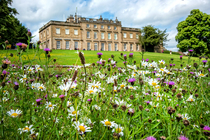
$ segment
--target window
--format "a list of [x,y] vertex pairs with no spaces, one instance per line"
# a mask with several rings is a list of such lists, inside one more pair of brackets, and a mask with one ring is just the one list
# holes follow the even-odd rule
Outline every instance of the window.
[[111,51],[111,43],[109,43],[108,46],[108,51]]
[[131,32],[130,37],[131,38],[133,38],[133,34]]
[[117,43],[115,43],[115,51],[119,50],[117,48]]
[[87,34],[87,38],[90,38],[90,32],[88,30]]
[[137,43],[136,48],[136,50],[139,50],[139,47]]
[[79,49],[78,48],[78,42],[75,42],[75,50]]
[[108,25],[108,29],[111,29],[110,25],[109,27]]
[[65,34],[69,34],[69,29],[65,29]]
[[108,39],[111,39],[111,33],[108,33]]
[[115,32],[114,37],[114,39],[117,40],[117,34]]
[[125,33],[123,35],[125,39],[127,36],[127,34]]
[[139,37],[137,33],[136,35],[136,39],[140,38]]
[[130,44],[130,50],[133,50],[133,44]]
[[104,39],[104,33],[101,33],[101,39]]
[[91,26],[88,24],[86,24],[86,27],[89,28]]
[[87,50],[91,50],[90,47],[90,42],[88,42],[87,45]]
[[49,35],[49,29],[47,29],[47,35]]
[[97,25],[94,25],[94,28],[97,28]]
[[42,38],[42,32],[41,34],[41,40]]
[[97,32],[94,32],[94,39],[97,39]]
[[60,41],[57,41],[56,44],[57,49],[60,49]]
[[104,43],[101,43],[101,51],[104,51]]
[[98,51],[96,50],[98,50],[97,47],[98,49],[97,45],[98,47],[97,43],[94,43],[94,50]]
[[74,31],[74,35],[78,35],[78,30],[75,29]]
[[45,36],[45,31],[44,33],[44,38]]
[[128,49],[127,48],[126,44],[124,42],[124,50]]
[[66,41],[66,49],[69,49],[69,41]]
[[60,34],[60,28],[56,28],[56,34]]
[[118,28],[115,26],[114,29],[115,30]]
[[101,29],[104,29],[104,25],[101,25]]

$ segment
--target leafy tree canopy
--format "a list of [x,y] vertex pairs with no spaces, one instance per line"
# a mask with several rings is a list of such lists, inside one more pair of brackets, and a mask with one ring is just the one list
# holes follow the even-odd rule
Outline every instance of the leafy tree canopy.
[[181,50],[179,51],[185,52],[189,50],[189,49],[193,49],[194,50],[194,54],[198,56],[204,54],[209,54],[210,52],[210,15],[203,13],[198,9],[195,9],[191,11],[189,16],[183,21],[182,21],[178,24],[177,29],[178,33],[175,38],[178,43],[177,47]]
[[3,41],[8,40],[9,42],[9,44],[14,44],[18,42],[28,43],[27,42],[27,28],[24,27],[16,17],[15,19],[15,15],[18,14],[17,10],[14,8],[8,7],[12,4],[12,0],[0,0],[0,37],[1,35],[0,43],[5,42]]
[[139,38],[140,43],[146,51],[153,52],[154,52],[154,47],[164,43],[167,41],[168,34],[166,33],[166,29],[163,31],[162,31],[157,28],[155,28],[151,25],[148,25],[144,27],[140,30],[141,36]]

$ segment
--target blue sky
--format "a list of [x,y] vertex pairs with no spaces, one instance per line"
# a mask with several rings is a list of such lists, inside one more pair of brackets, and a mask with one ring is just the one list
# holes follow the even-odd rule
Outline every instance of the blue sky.
[[16,8],[19,13],[17,17],[26,27],[30,29],[33,35],[37,35],[36,36],[33,41],[38,41],[38,29],[51,20],[56,20],[63,21],[71,14],[75,15],[76,10],[76,6],[78,14],[85,17],[94,18],[99,18],[101,14],[103,18],[114,19],[117,17],[120,22],[121,20],[122,26],[128,27],[132,27],[141,28],[147,25],[151,25],[162,30],[167,29],[167,33],[169,34],[168,39],[170,39],[165,47],[169,50],[175,51],[179,50],[176,47],[177,43],[175,39],[177,32],[176,28],[179,22],[185,20],[188,15],[189,15],[191,10],[195,9],[199,9],[205,13],[210,14],[210,10],[209,6],[210,4],[210,0],[26,0],[14,0],[12,6],[12,7]]

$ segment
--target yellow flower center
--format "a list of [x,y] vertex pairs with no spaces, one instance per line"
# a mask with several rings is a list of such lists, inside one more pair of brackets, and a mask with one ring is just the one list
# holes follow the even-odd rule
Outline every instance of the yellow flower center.
[[133,87],[128,87],[131,89],[133,89]]
[[136,76],[136,74],[133,74],[133,76]]
[[27,80],[27,78],[23,78],[23,80]]
[[199,76],[203,76],[205,75],[201,73]]
[[93,90],[89,90],[89,92],[90,94],[94,92]]
[[69,103],[70,106],[72,103]]
[[110,121],[106,121],[105,124],[107,126],[111,126],[111,122]]
[[23,130],[25,130],[29,131],[30,129],[27,127],[23,128]]
[[4,93],[6,93],[5,89],[3,92]]
[[76,111],[73,111],[72,114],[76,114]]
[[36,68],[39,70],[41,68]]
[[98,88],[100,87],[96,85],[95,87]]
[[160,63],[163,64],[163,62]]
[[35,86],[32,86],[32,88],[35,88]]
[[117,90],[114,90],[114,92],[117,92]]
[[165,70],[161,68],[160,70],[163,71]]
[[123,83],[120,87],[122,88],[126,86],[124,85]]
[[30,68],[29,71],[32,71]]
[[157,84],[154,82],[152,82],[152,86],[156,86]]
[[116,128],[117,133],[120,133],[122,130],[120,128]]
[[83,126],[79,126],[80,130],[80,131],[85,132],[85,127]]
[[47,105],[50,107],[52,107],[52,104],[49,104],[51,105]]
[[41,86],[39,86],[39,89],[43,89],[43,87]]
[[12,113],[11,116],[13,117],[17,117],[19,115],[16,113]]
[[187,118],[185,117],[182,119],[187,120]]
[[188,100],[191,102],[193,102],[193,99],[191,98]]
[[166,73],[169,74],[170,74],[170,72]]

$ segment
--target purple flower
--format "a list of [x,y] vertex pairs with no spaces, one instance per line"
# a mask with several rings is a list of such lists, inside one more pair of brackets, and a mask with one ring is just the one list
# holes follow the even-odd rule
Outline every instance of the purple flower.
[[115,65],[114,65],[113,68],[117,66]]
[[148,59],[144,60],[147,62],[150,60]]
[[157,71],[152,71],[152,73],[157,73]]
[[172,65],[175,66],[175,64]]
[[22,43],[20,42],[15,45],[17,46],[22,46]]
[[172,67],[172,64],[170,64],[170,67]]
[[180,55],[180,59],[181,58],[184,56]]
[[187,50],[190,52],[193,52],[193,50],[191,49]]
[[190,140],[188,138],[182,135],[179,137],[178,136],[178,140]]
[[107,59],[110,61],[111,59],[112,58]]
[[101,61],[97,61],[98,64],[102,64],[102,62]]
[[145,93],[145,95],[149,95],[149,93]]
[[7,74],[7,71],[5,70],[4,69],[2,73],[5,75]]
[[64,98],[66,96],[64,95],[60,95],[59,98]]
[[163,82],[169,85],[174,85],[176,83],[172,81],[168,81],[170,82]]
[[210,69],[207,70],[210,72]]
[[157,78],[157,80],[160,80],[160,78]]
[[12,68],[13,67],[16,65],[12,64]]
[[45,97],[46,99],[48,95],[46,93]]
[[194,74],[194,72],[190,72],[190,74]]
[[91,101],[93,99],[89,98],[91,99],[87,99],[87,101]]
[[58,75],[56,75],[56,78],[58,78]]
[[144,61],[144,59],[141,60]]
[[37,103],[41,101],[43,99],[40,98],[36,100]]
[[100,56],[104,54],[100,52],[98,52],[97,55],[101,55]]
[[15,85],[20,85],[16,82],[14,82]]
[[131,55],[133,55],[133,53],[128,54]]
[[152,136],[150,136],[145,139],[147,140],[156,140],[156,138]]
[[8,83],[11,83],[11,81],[8,81]]
[[123,62],[124,64],[128,62],[126,61]]
[[205,63],[208,61],[206,60],[201,61],[204,63]]
[[49,48],[45,48],[45,49],[43,50],[47,52],[51,50]]
[[149,101],[144,101],[148,104],[151,102]]
[[121,68],[118,68],[118,70],[121,70]]
[[128,55],[126,54],[124,54],[124,57]]
[[127,82],[135,82],[136,81],[135,78],[131,78],[127,80],[129,81]]
[[210,127],[209,126],[205,126],[203,129],[203,130],[210,131]]

